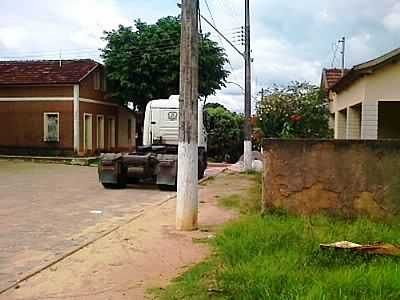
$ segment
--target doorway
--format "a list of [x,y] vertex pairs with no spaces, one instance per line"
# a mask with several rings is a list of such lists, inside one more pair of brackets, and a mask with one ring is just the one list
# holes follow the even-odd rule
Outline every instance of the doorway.
[[115,124],[115,119],[114,117],[110,117],[109,119],[108,117],[108,127],[107,125],[108,131],[108,147],[110,150],[115,148],[116,144]]
[[87,113],[84,113],[84,152],[89,152],[93,150],[93,145],[92,126],[92,115]]
[[104,148],[104,116],[102,115],[97,115],[97,150],[103,150]]

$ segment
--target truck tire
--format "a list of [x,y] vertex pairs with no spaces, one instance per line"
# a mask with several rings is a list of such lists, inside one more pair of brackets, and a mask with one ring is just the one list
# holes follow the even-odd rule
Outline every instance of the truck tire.
[[203,178],[204,178],[206,167],[207,169],[207,153],[202,150],[200,151],[199,152],[198,170],[198,178],[199,180]]
[[103,187],[106,189],[118,189],[118,184],[108,183],[102,183]]
[[117,183],[102,183],[103,187],[106,189],[121,189],[126,188],[126,177],[123,175],[121,175],[118,179]]
[[198,177],[199,180],[203,178],[204,178],[205,171],[203,167],[199,164]]
[[162,184],[158,185],[158,186],[161,191],[177,191],[177,186],[175,185],[167,185]]

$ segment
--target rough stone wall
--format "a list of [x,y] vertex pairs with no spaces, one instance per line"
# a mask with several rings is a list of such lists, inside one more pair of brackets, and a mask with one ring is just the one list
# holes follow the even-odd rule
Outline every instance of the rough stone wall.
[[386,218],[400,214],[400,141],[372,141],[350,140],[284,140],[268,139],[264,144],[265,167],[264,174],[264,209],[281,208],[295,214],[308,215],[321,213],[349,217],[360,215],[366,215],[378,218]]

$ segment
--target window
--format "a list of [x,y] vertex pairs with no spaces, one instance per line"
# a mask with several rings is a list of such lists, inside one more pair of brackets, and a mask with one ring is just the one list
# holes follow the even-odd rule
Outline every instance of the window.
[[94,74],[94,88],[95,90],[99,90],[101,87],[101,78],[100,74],[101,75],[99,71],[96,71]]
[[44,113],[44,141],[47,142],[59,142],[60,137],[59,136],[60,127],[59,120],[59,114],[60,113],[57,112],[53,113]]
[[107,119],[109,120],[108,121],[107,128],[108,132],[107,137],[108,135],[108,148],[110,149],[114,149],[116,145],[116,134],[115,118],[111,117]]
[[83,139],[84,145],[84,150],[85,152],[94,150],[93,149],[93,145],[92,126],[92,114],[86,113],[84,113],[84,121],[83,125],[84,125],[83,131],[84,135],[84,141]]
[[102,79],[102,91],[105,92],[107,91],[107,79],[105,75],[106,74],[103,74]]

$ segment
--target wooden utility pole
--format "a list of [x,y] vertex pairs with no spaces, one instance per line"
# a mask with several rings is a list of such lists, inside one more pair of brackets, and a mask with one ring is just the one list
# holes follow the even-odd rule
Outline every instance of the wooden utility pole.
[[177,230],[193,230],[197,229],[198,208],[198,71],[199,42],[198,25],[198,12],[199,4],[198,0],[182,0],[181,9],[182,9],[181,38],[180,79],[179,120],[178,170],[177,189],[176,224]]
[[244,131],[245,135],[244,142],[244,170],[249,172],[252,168],[252,152],[251,129],[250,121],[251,115],[251,56],[250,33],[250,7],[249,0],[245,0],[245,118]]
[[345,47],[346,41],[345,37],[341,37],[343,38],[338,42],[342,44],[341,57],[342,55],[342,66],[341,64],[342,78],[345,74]]

